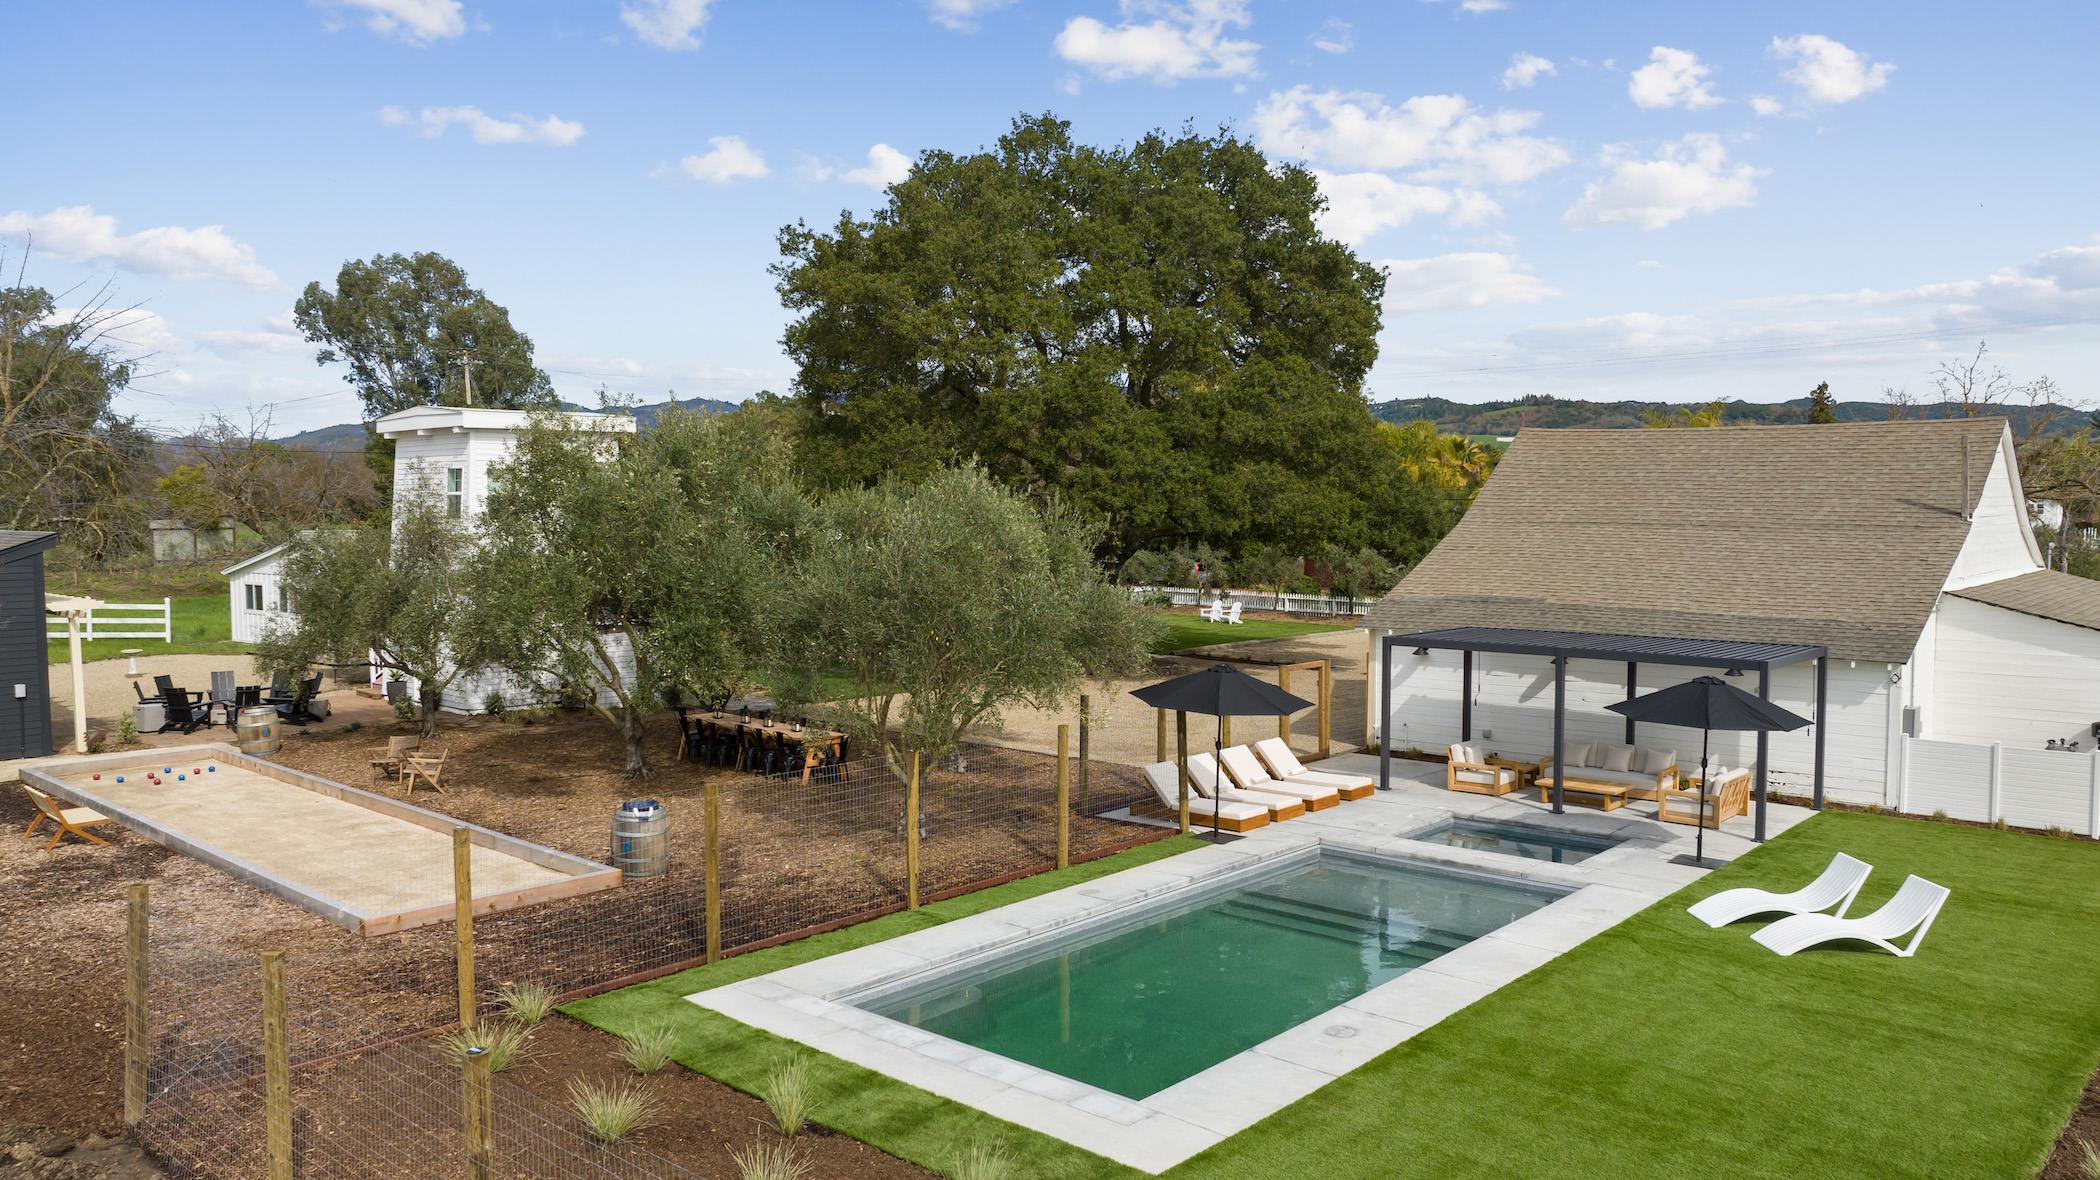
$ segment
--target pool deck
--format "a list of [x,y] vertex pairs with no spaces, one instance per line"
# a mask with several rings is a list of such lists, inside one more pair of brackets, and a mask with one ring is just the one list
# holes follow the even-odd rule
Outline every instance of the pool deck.
[[[1652,804],[1634,803],[1609,813],[1574,804],[1557,816],[1531,792],[1495,797],[1447,792],[1442,765],[1394,760],[1394,789],[1257,830],[1230,844],[1201,849],[957,921],[687,997],[696,1004],[1145,1171],[1160,1172],[1271,1115],[1444,1018],[1703,876],[1707,870],[1668,862],[1693,850],[1694,829],[1655,821]],[[1314,853],[1325,846],[1517,877],[1572,890],[1559,900],[1160,1092],[1137,1101],[868,1012],[844,1002],[923,973],[955,971],[1172,895],[1211,890]],[[1619,840],[1619,846],[1571,866],[1405,839],[1406,834],[1455,816]],[[1730,859],[1754,848],[1748,819],[1734,819],[1706,835],[1708,858]],[[1776,835],[1814,814],[1807,809],[1773,804],[1768,813],[1767,835]],[[1376,757],[1345,754],[1318,768],[1377,776]]]

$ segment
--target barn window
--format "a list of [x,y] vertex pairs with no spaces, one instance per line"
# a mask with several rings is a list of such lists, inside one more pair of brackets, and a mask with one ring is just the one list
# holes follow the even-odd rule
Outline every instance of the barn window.
[[276,610],[290,612],[291,606],[287,589],[282,586],[278,586],[276,594]]
[[244,585],[244,604],[246,609],[260,611],[263,607],[263,589],[260,584],[250,583]]
[[464,498],[464,473],[462,468],[447,468],[446,473],[446,487],[447,515],[452,518],[459,518],[463,516]]

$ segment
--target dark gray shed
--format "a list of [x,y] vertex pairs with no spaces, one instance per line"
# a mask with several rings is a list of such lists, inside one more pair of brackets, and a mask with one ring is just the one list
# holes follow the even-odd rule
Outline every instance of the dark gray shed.
[[57,533],[0,529],[0,759],[49,756],[53,751],[51,708],[48,675],[43,554],[57,543]]

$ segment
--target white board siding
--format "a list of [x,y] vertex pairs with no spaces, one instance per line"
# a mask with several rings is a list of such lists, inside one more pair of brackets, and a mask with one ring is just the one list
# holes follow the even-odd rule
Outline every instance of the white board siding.
[[[1888,727],[1890,682],[1884,663],[1854,667],[1835,659],[1829,672],[1825,788],[1835,799],[1884,801],[1888,788]],[[1473,721],[1476,740],[1501,753],[1541,756],[1552,750],[1553,668],[1545,658],[1476,653]],[[1436,753],[1460,739],[1461,652],[1436,650],[1424,658],[1398,648],[1393,663],[1393,741],[1396,750],[1414,746]],[[1568,663],[1567,741],[1624,741],[1624,719],[1604,707],[1626,698],[1624,663],[1576,660]],[[1770,735],[1769,782],[1793,794],[1813,789],[1813,726],[1792,733]],[[1801,716],[1812,716],[1813,664],[1803,664],[1774,673],[1771,699]],[[1697,766],[1702,734],[1697,730],[1642,724],[1635,729],[1638,745],[1678,750],[1681,765]],[[1709,763],[1734,767],[1754,764],[1756,740],[1751,734],[1715,733],[1711,737]],[[1642,664],[1636,692],[1647,693],[1719,670]],[[1754,693],[1755,673],[1748,672],[1737,683]]]
[[[2012,460],[2007,450],[2009,440],[1994,453],[1968,534],[1945,584],[1952,589],[1995,581],[2042,568],[2039,551],[2033,539],[2023,496],[2014,486]],[[1959,479],[1959,457],[1949,458],[1954,478]]]
[[[271,627],[289,621],[289,615],[276,609],[281,581],[282,557],[275,557],[257,563],[228,577],[230,612],[230,637],[234,642],[247,643],[260,642]],[[260,586],[264,606],[262,610],[248,610],[246,586]]]
[[1934,739],[1976,743],[2002,742],[2009,748],[2043,752],[2049,740],[2076,741],[2087,751],[2095,748],[2091,725],[2100,719],[2100,632],[1965,599],[1942,596],[1936,613],[1934,693],[1927,702],[1921,734]]

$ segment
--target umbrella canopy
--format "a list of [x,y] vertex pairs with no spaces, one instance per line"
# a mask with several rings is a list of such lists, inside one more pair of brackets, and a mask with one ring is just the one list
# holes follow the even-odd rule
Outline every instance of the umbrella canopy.
[[1763,731],[1791,731],[1811,724],[1808,720],[1713,676],[1704,676],[1627,701],[1606,705],[1607,709],[1639,721],[1707,730]]
[[1231,665],[1221,664],[1132,691],[1132,695],[1154,708],[1219,716],[1281,716],[1313,707],[1313,703],[1256,678]]

